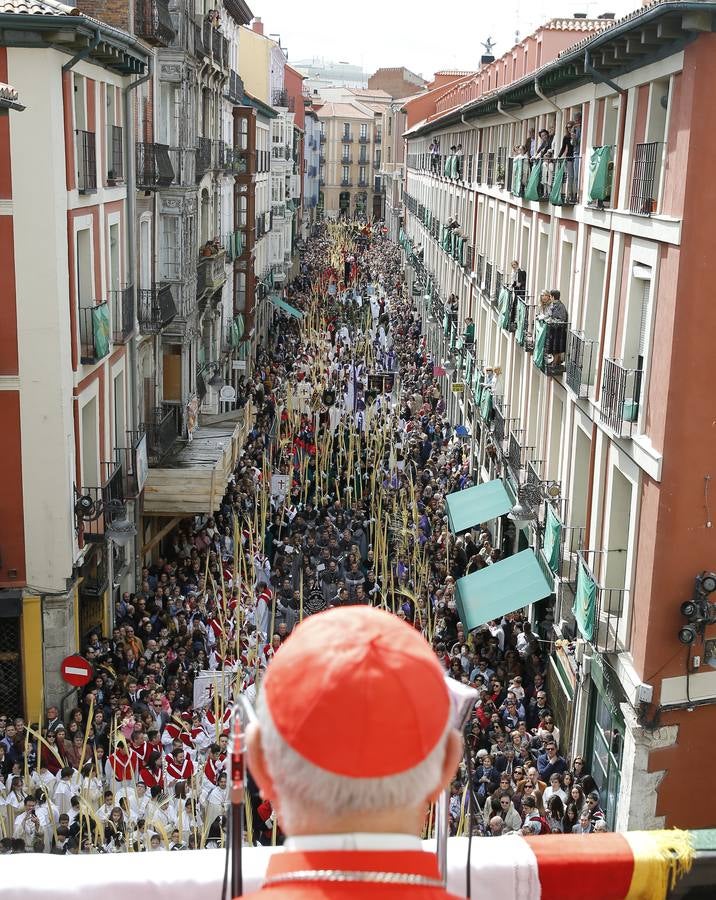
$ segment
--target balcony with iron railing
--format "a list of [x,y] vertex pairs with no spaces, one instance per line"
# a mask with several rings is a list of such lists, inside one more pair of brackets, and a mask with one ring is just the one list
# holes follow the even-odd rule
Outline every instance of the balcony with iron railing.
[[369,142],[369,136],[366,134],[361,133],[359,136],[359,143],[362,144],[368,144]]
[[[601,584],[596,574],[599,559],[606,551],[582,549],[577,553],[577,566],[575,590],[574,612],[579,633],[601,653],[616,653],[628,651],[630,647],[633,608],[630,599],[630,591],[622,586],[609,587]],[[626,553],[626,549],[615,549],[605,553]]]
[[139,329],[140,334],[157,334],[170,324],[178,313],[170,285],[154,285],[151,289],[140,289],[137,293]]
[[126,515],[122,466],[117,461],[100,463],[101,485],[84,485],[76,491],[75,508],[75,522],[77,531],[86,542],[101,542],[105,540],[107,531],[114,519],[124,519]]
[[341,188],[342,187],[351,187],[353,182],[349,179],[342,179],[340,183]]
[[80,343],[80,360],[83,365],[92,365],[109,354],[111,333],[109,307],[105,301],[99,304],[78,308]]
[[501,453],[504,453],[504,443],[509,435],[507,424],[509,420],[509,415],[510,405],[505,403],[503,396],[495,395],[493,399],[493,416],[491,424],[494,440]]
[[351,156],[349,155],[344,154],[341,158],[340,162],[342,166],[343,165],[352,165],[353,161]]
[[485,275],[485,279],[483,289],[483,294],[487,299],[491,299],[493,280],[493,264],[486,260],[484,269]]
[[76,167],[77,177],[77,188],[80,194],[94,193],[97,189],[96,142],[96,136],[94,132],[82,130],[75,130]]
[[147,436],[147,448],[150,465],[158,465],[176,443],[182,434],[182,417],[181,412],[182,408],[179,403],[165,403],[154,409],[152,419],[149,423],[144,424]]
[[586,201],[587,205],[599,209],[603,209],[611,205],[613,182],[615,145],[604,145],[592,148],[588,168],[588,180]]
[[123,149],[123,130],[121,126],[109,125],[107,128],[107,183],[111,186],[121,183],[124,180]]
[[495,270],[493,279],[492,290],[489,297],[493,306],[497,306],[499,296],[502,289],[504,278],[503,273],[498,270]]
[[629,210],[636,215],[649,216],[656,212],[658,187],[657,180],[657,163],[661,145],[657,142],[637,144],[635,148],[631,184]]
[[534,349],[534,334],[536,310],[536,304],[532,303],[529,295],[516,297],[515,314],[515,339],[518,345],[522,347],[526,352],[531,353]]
[[160,47],[168,47],[174,39],[176,35],[169,9],[168,0],[136,0],[135,5],[134,31],[136,35],[144,39],[147,43]]
[[487,153],[487,162],[485,178],[485,186],[492,186],[495,180],[495,153]]
[[142,466],[143,455],[146,451],[146,437],[143,424],[138,430],[125,432],[125,442],[127,446],[115,448],[115,458],[117,465],[121,466],[123,478],[123,497],[128,500],[135,499],[139,494],[143,486],[140,481],[143,475]]
[[225,97],[234,104],[241,104],[242,102],[244,91],[243,82],[237,72],[232,69],[229,74],[229,77],[225,86]]
[[374,135],[374,143],[379,144],[383,143],[382,142],[382,135],[381,131],[376,131]]
[[212,139],[200,136],[197,140],[196,169],[196,181],[198,184],[206,173],[216,166],[215,153],[215,143]]
[[606,358],[603,363],[601,391],[600,420],[620,436],[631,436],[637,427],[640,408],[643,372],[640,368],[632,369],[625,367],[621,360]]
[[548,318],[539,313],[536,317],[533,361],[538,368],[548,376],[558,376],[565,372],[565,356],[567,345],[567,338],[569,331],[569,322]]
[[158,190],[172,186],[193,187],[195,183],[196,163],[196,150],[192,148],[169,147],[163,144],[138,142],[136,146],[136,181],[138,190]]
[[134,288],[132,284],[122,289],[110,291],[110,299],[112,315],[112,339],[115,344],[125,343],[134,333]]
[[478,254],[477,256],[475,268],[475,275],[478,286],[482,287],[482,279],[484,271],[485,263],[485,256],[482,254]]
[[523,466],[523,445],[525,438],[525,430],[517,428],[511,430],[508,437],[506,460],[507,465],[513,477],[518,484],[521,480],[521,474]]
[[353,143],[353,137],[351,133],[343,133],[342,135],[341,142],[345,144],[348,144]]
[[274,90],[272,94],[272,106],[277,108],[286,109],[290,112],[295,112],[295,99],[284,89],[279,90]]
[[594,384],[597,356],[598,342],[585,338],[584,332],[571,330],[568,335],[566,365],[566,382],[568,387],[578,398],[583,399],[589,396],[590,387]]

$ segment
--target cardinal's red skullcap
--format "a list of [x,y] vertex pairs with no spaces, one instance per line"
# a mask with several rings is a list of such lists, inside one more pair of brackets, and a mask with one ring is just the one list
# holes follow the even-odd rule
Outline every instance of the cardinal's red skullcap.
[[371,778],[395,775],[413,768],[429,755],[446,729],[450,712],[450,701],[442,670],[430,647],[417,631],[392,614],[364,606],[349,606],[311,616],[298,626],[271,662],[262,686],[272,720],[284,741],[303,758],[326,771],[343,776]]

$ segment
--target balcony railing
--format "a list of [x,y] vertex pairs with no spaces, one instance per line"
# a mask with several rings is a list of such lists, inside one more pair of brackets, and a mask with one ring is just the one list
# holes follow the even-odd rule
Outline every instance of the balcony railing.
[[196,170],[196,182],[199,183],[208,170],[213,168],[215,163],[213,149],[214,142],[209,138],[199,137],[197,141]]
[[569,322],[556,321],[538,316],[535,325],[535,346],[533,360],[536,366],[547,375],[554,376],[561,375],[565,370],[564,359],[566,351]]
[[365,144],[369,143],[369,138],[367,134],[360,134],[359,137],[359,143],[361,144]]
[[381,132],[376,132],[374,136],[374,143],[379,144],[381,144],[382,140],[382,136]]
[[475,274],[478,286],[482,287],[481,286],[485,263],[485,258],[483,254],[478,254],[475,269]]
[[96,136],[94,132],[80,130],[76,130],[75,135],[77,179],[77,186],[79,193],[92,193],[96,191],[97,187],[96,154]]
[[123,475],[123,498],[128,499],[135,499],[139,494],[144,486],[140,484],[141,473],[141,462],[143,454],[146,450],[146,438],[143,424],[137,431],[127,431],[125,439],[126,447],[119,447],[115,448],[116,463],[121,466]]
[[341,159],[341,165],[352,165],[353,160],[351,156],[347,155],[343,155]]
[[176,185],[189,186],[194,185],[196,166],[196,150],[192,149],[173,147],[161,144],[139,142],[137,146],[136,170],[137,188],[141,190],[154,190]]
[[503,284],[504,277],[502,271],[501,273],[498,269],[494,274],[492,289],[490,296],[492,304],[496,306]]
[[589,640],[598,651],[604,653],[615,653],[629,649],[632,615],[632,605],[630,601],[630,592],[624,588],[606,587],[599,583],[594,573],[599,551],[582,549],[578,554],[577,565],[577,590],[579,594],[579,582],[583,579],[593,585],[592,592],[586,591],[583,596],[593,595],[593,608],[582,610],[577,619],[582,635]]
[[483,293],[487,298],[491,298],[492,285],[493,281],[493,267],[492,263],[486,261],[485,266],[485,279]]
[[361,165],[369,165],[370,161],[367,155],[363,153],[361,153],[358,158],[358,164]]
[[493,403],[493,418],[491,422],[494,438],[499,450],[503,453],[503,445],[508,435],[506,424],[509,419],[509,404],[505,404],[502,397],[495,396]]
[[107,302],[102,302],[101,304],[78,308],[80,340],[80,360],[83,365],[89,365],[97,362],[109,353],[110,343],[110,321],[109,308]]
[[278,90],[273,92],[272,97],[272,106],[280,108],[285,108],[290,112],[295,112],[295,101],[293,97],[285,90]]
[[154,46],[167,47],[176,36],[168,6],[167,0],[136,0],[135,7],[135,22],[134,26],[135,34]]
[[111,125],[107,127],[107,181],[109,185],[114,185],[123,181],[124,177],[123,154],[123,130],[121,126]]
[[79,490],[75,506],[76,526],[86,542],[99,542],[105,539],[107,527],[111,524],[114,518],[124,518],[126,514],[125,500],[123,488],[124,484],[122,466],[116,462],[101,462],[102,486],[84,486]]
[[531,353],[534,349],[534,326],[536,309],[536,305],[530,302],[530,296],[517,297],[515,313],[515,340],[527,352]]
[[149,462],[157,466],[182,434],[182,427],[181,406],[177,403],[164,403],[159,407],[154,408],[152,421],[144,424],[147,435],[147,445]]
[[225,97],[235,104],[241,104],[244,91],[243,90],[243,83],[238,73],[233,70],[230,70],[229,78],[226,84],[226,90]]
[[633,167],[629,210],[635,214],[649,216],[656,211],[656,178],[657,156],[660,145],[656,142],[636,144]]
[[359,179],[357,183],[357,186],[361,188],[367,188],[369,184],[367,180],[365,179]]
[[352,181],[348,179],[342,179],[341,182],[341,187],[351,187],[352,185]]
[[325,144],[327,139],[326,133],[322,132],[320,134],[319,141],[320,139],[320,144]]
[[[544,192],[548,194],[550,203],[557,206],[568,206],[580,203],[579,188],[582,172],[582,159],[579,155],[564,159],[556,159],[549,163],[546,174],[547,182],[544,186]],[[545,175],[543,162],[543,180]]]
[[139,329],[141,334],[157,334],[173,320],[177,314],[177,310],[170,285],[156,285],[150,289],[142,289],[138,291],[138,311]]
[[524,467],[525,462],[524,458],[525,454],[525,449],[523,445],[525,433],[524,429],[513,429],[509,434],[507,455],[506,459],[508,467],[512,473],[515,479],[519,484],[521,471]]
[[635,429],[638,422],[643,372],[639,369],[629,369],[623,366],[621,360],[606,358],[603,363],[600,415],[601,421],[621,436],[630,436]]
[[485,181],[486,186],[492,186],[494,182],[495,178],[495,153],[487,153],[487,167]]
[[110,296],[112,311],[112,335],[114,344],[125,343],[134,332],[134,288],[132,284],[123,289],[111,291]]
[[583,332],[571,331],[568,336],[566,370],[566,383],[570,390],[579,398],[586,398],[589,394],[589,389],[594,383],[594,379],[598,342],[586,339]]
[[344,133],[341,139],[343,144],[353,143],[353,136],[349,133]]
[[588,205],[601,209],[611,204],[611,195],[613,187],[613,176],[615,145],[604,145],[592,148],[589,164],[587,195],[587,201]]

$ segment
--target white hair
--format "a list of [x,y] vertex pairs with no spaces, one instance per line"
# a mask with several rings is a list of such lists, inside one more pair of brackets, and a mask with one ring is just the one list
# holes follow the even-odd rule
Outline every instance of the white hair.
[[267,768],[283,804],[295,808],[305,807],[330,815],[360,812],[376,812],[419,804],[439,786],[445,757],[447,739],[451,729],[450,721],[434,747],[425,759],[413,767],[398,774],[380,777],[358,777],[339,775],[327,771],[310,762],[288,745],[276,727],[262,691],[259,695],[257,709],[261,741]]

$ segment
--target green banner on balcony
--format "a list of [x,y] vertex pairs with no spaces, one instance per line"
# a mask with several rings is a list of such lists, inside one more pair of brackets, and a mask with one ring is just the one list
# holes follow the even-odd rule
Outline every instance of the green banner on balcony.
[[597,585],[588,569],[581,559],[579,565],[575,598],[572,611],[580,631],[584,638],[591,641],[594,637],[596,616],[596,603]]
[[108,354],[110,343],[110,322],[109,309],[106,302],[92,308],[92,317],[93,339],[95,354],[97,359],[101,359]]
[[602,201],[608,198],[611,192],[612,166],[611,161],[611,146],[593,147],[589,167],[589,200]]
[[541,182],[542,168],[543,163],[540,161],[535,161],[529,176],[525,189],[524,198],[531,201],[540,201],[539,187]]
[[542,551],[546,562],[553,573],[557,574],[560,564],[560,548],[561,542],[562,524],[552,508],[551,505],[547,505],[547,513],[545,523],[545,528],[544,541]]
[[515,337],[517,342],[520,346],[524,346],[526,336],[527,312],[525,303],[519,302],[518,300],[516,308],[516,324]]
[[510,323],[511,313],[511,294],[508,288],[503,286],[500,291],[498,300],[500,315],[499,322],[502,329],[508,329]]
[[480,400],[480,410],[483,421],[487,421],[489,418],[492,411],[492,391],[486,388],[483,388]]
[[549,200],[552,205],[563,205],[562,188],[564,182],[566,165],[565,160],[560,160],[555,169],[554,178],[550,193]]
[[518,196],[521,194],[523,167],[524,161],[522,157],[513,158],[512,179],[512,184],[511,189],[513,195]]
[[533,357],[533,361],[538,368],[544,369],[545,356],[545,352],[548,330],[548,324],[544,319],[538,318],[535,323],[535,337]]

